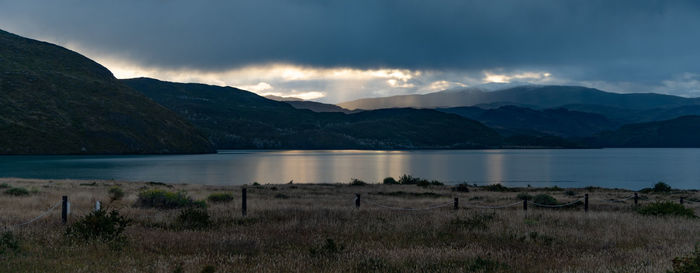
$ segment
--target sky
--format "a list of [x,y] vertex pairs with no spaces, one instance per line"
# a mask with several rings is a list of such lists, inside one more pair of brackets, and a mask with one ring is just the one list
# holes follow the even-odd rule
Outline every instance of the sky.
[[262,0],[247,1],[123,0],[118,1],[84,0],[43,1],[31,0],[14,1],[0,0],[0,29],[20,35],[61,45],[93,59],[110,69],[118,78],[151,77],[163,80],[233,86],[265,95],[290,96],[333,103],[368,97],[429,93],[449,89],[510,84],[559,84],[587,86],[614,92],[653,92],[695,97],[700,95],[700,1],[604,0]]

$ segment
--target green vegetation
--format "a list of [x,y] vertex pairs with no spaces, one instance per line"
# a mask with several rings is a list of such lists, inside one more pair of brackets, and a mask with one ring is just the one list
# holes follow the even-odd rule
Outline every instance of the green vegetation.
[[125,195],[124,191],[118,186],[113,186],[108,190],[108,194],[112,202],[114,201],[121,200]]
[[677,257],[672,260],[673,266],[673,270],[668,273],[696,273],[700,272],[700,244],[696,244],[694,252],[688,256],[682,257]]
[[526,193],[518,193],[516,197],[521,200],[532,200],[533,198],[530,194]]
[[682,216],[686,217],[695,218],[696,217],[693,210],[675,202],[667,201],[662,202],[655,202],[641,207],[637,209],[637,212],[643,215],[664,216]]
[[383,184],[391,185],[400,184],[392,177],[387,177],[383,179]]
[[651,188],[644,188],[640,190],[640,192],[645,193],[670,193],[672,189],[671,186],[664,182],[660,181],[659,181]]
[[234,197],[232,193],[211,193],[207,198],[208,201],[215,203],[225,203],[230,202],[234,200]]
[[10,231],[4,231],[0,237],[0,258],[1,260],[6,253],[11,251],[11,252],[15,253],[19,252],[19,239]]
[[482,189],[488,191],[501,192],[505,192],[512,191],[511,189],[504,186],[500,184],[493,184],[489,185],[481,186]]
[[557,205],[559,204],[556,199],[550,195],[546,194],[538,194],[533,197],[533,202],[538,204],[545,205]]
[[469,192],[469,185],[466,183],[460,183],[453,187],[452,186],[452,191],[461,192]]
[[30,191],[24,188],[18,187],[14,188],[11,188],[6,190],[4,193],[8,195],[15,196],[26,196],[30,194]]
[[0,189],[2,189],[11,188],[11,187],[10,185],[6,183],[2,183],[1,185],[0,183]]
[[351,186],[363,186],[367,185],[367,183],[361,180],[354,178],[353,178],[350,183]]
[[176,221],[177,227],[184,229],[190,229],[194,230],[199,229],[204,229],[210,227],[212,223],[211,222],[210,217],[208,213],[205,209],[201,209],[189,207],[182,210],[178,216]]
[[124,234],[125,229],[131,224],[131,220],[128,219],[120,214],[118,210],[113,210],[108,213],[106,210],[96,210],[82,217],[67,228],[65,234],[70,238],[86,241],[99,240],[106,242],[125,242],[126,238]]
[[195,201],[184,192],[183,191],[171,192],[155,189],[146,190],[139,193],[136,205],[142,207],[164,209],[172,209],[196,206],[197,207],[206,207],[206,204],[202,201]]

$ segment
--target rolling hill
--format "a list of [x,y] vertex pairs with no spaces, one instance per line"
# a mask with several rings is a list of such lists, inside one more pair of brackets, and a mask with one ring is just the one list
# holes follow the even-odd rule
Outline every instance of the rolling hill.
[[630,124],[623,126],[617,130],[604,132],[600,134],[596,137],[597,144],[606,147],[700,147],[700,138],[696,137],[700,134],[700,116],[685,116],[668,120],[643,123]]
[[0,110],[0,154],[88,154],[205,153],[214,151],[209,142],[188,122],[169,110],[119,82],[108,69],[77,53],[52,44],[25,38],[0,30]]
[[455,115],[432,110],[398,109],[367,111],[352,114],[334,113],[319,113],[302,109],[297,109],[284,102],[270,100],[240,89],[199,84],[166,82],[145,78],[122,80],[126,85],[142,92],[147,96],[178,113],[200,127],[218,149],[249,148],[323,149],[357,148],[362,149],[398,149],[498,147],[502,142],[501,136],[491,129],[478,122]]

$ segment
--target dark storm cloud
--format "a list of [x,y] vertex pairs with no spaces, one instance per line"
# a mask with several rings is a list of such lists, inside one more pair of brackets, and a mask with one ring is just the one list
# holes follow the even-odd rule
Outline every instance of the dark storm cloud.
[[58,42],[75,43],[97,54],[116,56],[147,66],[170,68],[191,68],[203,70],[218,70],[263,63],[282,62],[319,67],[345,67],[368,68],[386,67],[474,71],[486,69],[522,70],[535,69],[553,71],[575,80],[606,81],[627,81],[653,84],[683,73],[698,73],[700,60],[700,6],[697,1],[524,0],[434,0],[428,1],[406,0],[266,0],[244,1],[30,1],[0,1],[0,27],[26,35],[48,38]]

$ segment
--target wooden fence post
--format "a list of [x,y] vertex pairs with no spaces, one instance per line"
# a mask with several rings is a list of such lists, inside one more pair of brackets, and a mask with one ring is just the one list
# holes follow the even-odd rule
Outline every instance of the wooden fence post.
[[636,193],[634,193],[634,205],[637,206],[638,204],[638,194]]
[[458,197],[455,197],[454,200],[454,210],[458,210],[459,208],[459,202]]
[[66,196],[62,196],[62,223],[65,224],[67,223],[68,209],[68,197]]
[[247,191],[246,187],[243,187],[242,190],[242,216],[246,216],[247,212]]
[[683,205],[684,203],[684,197],[681,196],[680,199],[680,204]]
[[526,197],[523,201],[523,210],[526,211],[527,211],[527,199]]
[[358,193],[356,193],[356,197],[355,202],[356,208],[359,209],[360,207],[360,194]]
[[584,211],[587,212],[588,212],[589,204],[589,198],[588,194],[585,194],[584,197]]

